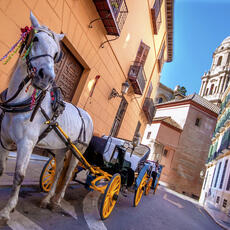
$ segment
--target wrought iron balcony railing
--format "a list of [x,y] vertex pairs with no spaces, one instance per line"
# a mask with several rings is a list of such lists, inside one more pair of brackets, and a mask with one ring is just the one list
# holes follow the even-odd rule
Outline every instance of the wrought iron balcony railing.
[[146,84],[146,77],[142,66],[140,65],[131,65],[128,73],[128,77],[132,85],[133,89],[135,93],[135,94],[142,95]]
[[152,98],[148,98],[146,97],[142,108],[144,112],[149,124],[151,124],[156,112],[156,111],[153,100]]
[[111,35],[120,36],[121,31],[125,22],[127,17],[128,11],[127,5],[125,0],[93,0],[101,19],[104,25],[108,35]]

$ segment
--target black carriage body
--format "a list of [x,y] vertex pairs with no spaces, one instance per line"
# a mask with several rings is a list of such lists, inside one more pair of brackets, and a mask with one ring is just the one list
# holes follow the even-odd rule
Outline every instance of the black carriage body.
[[[137,169],[134,171],[131,167],[131,162],[125,159],[126,154],[131,154],[132,150],[131,152],[127,152],[127,149],[121,145],[111,145],[111,137],[106,138],[94,136],[91,141],[84,155],[84,156],[88,162],[92,165],[100,167],[102,170],[112,175],[116,174],[114,173],[119,173],[121,176],[121,184],[126,186],[129,187],[133,185],[135,178],[135,171],[136,171],[138,175],[139,173],[143,167],[148,157],[150,150],[145,153],[140,159]],[[109,160],[107,161],[104,160],[104,156],[109,150],[113,152],[112,153]]]

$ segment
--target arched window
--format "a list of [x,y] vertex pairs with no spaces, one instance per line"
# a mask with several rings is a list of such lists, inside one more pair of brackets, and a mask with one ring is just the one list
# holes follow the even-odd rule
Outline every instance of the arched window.
[[163,102],[163,98],[161,97],[158,99],[158,103],[162,103]]
[[226,64],[229,64],[230,62],[230,52],[228,55]]
[[212,95],[213,93],[214,84],[212,84],[210,89],[210,93],[208,94]]
[[217,66],[221,65],[222,60],[222,56],[221,55],[218,59]]

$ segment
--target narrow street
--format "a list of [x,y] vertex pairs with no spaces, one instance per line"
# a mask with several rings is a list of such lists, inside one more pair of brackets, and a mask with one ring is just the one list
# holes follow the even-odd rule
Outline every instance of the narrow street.
[[[17,207],[15,211],[11,216],[12,218],[8,225],[0,229],[6,230],[11,229],[15,230],[30,229],[38,230],[65,229],[86,229],[115,230],[119,229],[124,230],[137,230],[141,229],[146,230],[159,229],[170,230],[168,229],[185,230],[204,229],[214,230],[221,229],[209,216],[202,207],[188,201],[182,199],[168,192],[160,186],[155,196],[151,193],[147,196],[143,196],[139,206],[135,208],[132,206],[133,202],[133,193],[129,193],[127,197],[120,195],[117,203],[110,217],[106,221],[101,221],[99,216],[100,200],[100,194],[97,192],[88,192],[83,186],[75,184],[69,186],[65,197],[65,201],[61,204],[63,209],[55,213],[49,210],[39,208],[39,203],[45,194],[40,192],[38,186],[34,186],[30,187],[24,186],[21,190]],[[1,187],[0,194],[0,208],[2,208],[6,202],[10,191],[9,186]],[[35,173],[39,171],[38,165],[39,161],[33,161],[33,167],[36,163]],[[45,163],[41,162],[41,167]],[[27,175],[32,175],[29,173],[28,171]]]

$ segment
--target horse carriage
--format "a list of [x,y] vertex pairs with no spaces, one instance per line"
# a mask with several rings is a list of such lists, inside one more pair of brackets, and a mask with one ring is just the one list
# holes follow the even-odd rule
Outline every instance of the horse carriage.
[[[141,145],[136,146],[129,141],[108,136],[98,137],[94,136],[91,141],[84,155],[80,157],[79,163],[74,172],[72,180],[84,185],[88,190],[96,190],[103,194],[102,201],[100,207],[100,213],[101,219],[106,219],[111,214],[119,195],[120,190],[123,195],[127,197],[127,192],[130,191],[134,193],[133,206],[136,207],[139,203],[143,194],[148,195],[152,184],[151,169],[151,165],[146,162],[150,152],[149,146]],[[40,177],[40,187],[42,191],[47,192],[49,191],[52,185],[56,167],[56,162],[54,154],[51,151],[52,156],[45,164]],[[89,168],[89,172],[84,182],[78,179],[78,175],[81,171]]]
[[[41,26],[32,12],[30,17],[32,26],[21,29],[21,37],[12,47],[0,61],[4,60],[5,65],[18,50],[20,56],[13,69],[8,89],[2,92],[0,96],[0,176],[3,174],[7,157],[10,151],[17,151],[16,164],[12,192],[4,208],[0,210],[0,225],[10,220],[10,213],[16,208],[20,188],[27,169],[32,151],[36,147],[49,150],[53,155],[44,168],[41,175],[41,188],[49,193],[42,200],[40,207],[44,208],[60,206],[61,201],[64,196],[68,183],[73,179],[73,174],[77,175],[82,169],[90,171],[84,184],[89,189],[96,190],[103,194],[100,213],[102,219],[106,219],[112,211],[117,201],[120,190],[134,190],[134,206],[138,205],[144,192],[148,194],[152,183],[151,172],[151,164],[145,163],[149,153],[149,147],[122,140],[110,137],[94,138],[90,143],[93,133],[93,123],[91,117],[86,111],[60,99],[57,87],[53,84],[55,79],[54,64],[61,60],[62,54],[59,42],[63,39],[64,35],[53,32],[45,26]],[[65,175],[59,189],[58,187],[66,153],[69,149],[72,153]],[[64,131],[68,131],[68,136]]]

